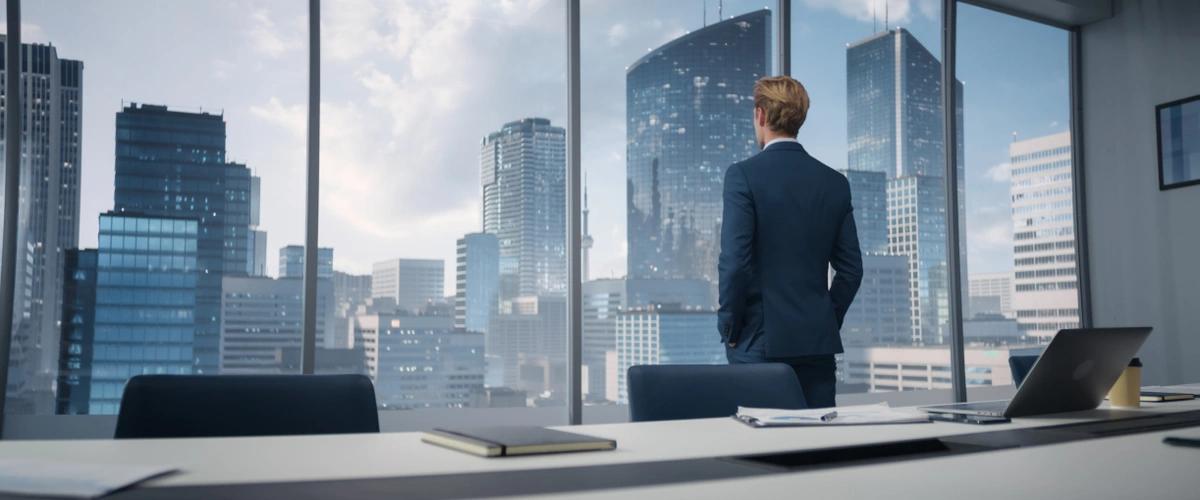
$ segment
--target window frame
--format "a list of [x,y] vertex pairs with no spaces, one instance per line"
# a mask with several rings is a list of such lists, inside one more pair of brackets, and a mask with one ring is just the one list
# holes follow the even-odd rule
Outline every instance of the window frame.
[[[942,0],[942,51],[943,117],[946,149],[945,177],[948,187],[945,206],[948,216],[947,251],[950,265],[951,319],[951,366],[952,394],[955,401],[968,400],[964,359],[962,296],[964,284],[959,263],[959,241],[956,180],[956,117],[954,112],[955,86],[946,84],[955,79],[957,6],[960,2],[1069,31],[1069,80],[1076,245],[1076,263],[1081,323],[1084,329],[1093,325],[1088,254],[1087,222],[1081,98],[1081,32],[1079,27],[1003,9],[979,0]],[[567,238],[568,284],[567,332],[568,387],[566,408],[439,410],[429,414],[441,416],[449,411],[491,415],[510,414],[515,423],[529,417],[542,423],[553,423],[555,411],[565,411],[565,420],[572,425],[583,424],[582,385],[581,161],[580,0],[566,0],[565,39],[567,58]],[[316,341],[319,191],[320,169],[320,0],[308,0],[308,76],[306,156],[304,319],[302,374],[313,374]],[[20,171],[20,113],[7,113],[6,143],[18,146],[6,148],[3,248],[4,258],[0,265],[0,324],[11,324],[15,283],[18,178]],[[97,437],[114,421],[112,416],[84,416],[8,415],[4,411],[6,397],[0,397],[0,437]],[[775,31],[778,48],[775,71],[780,74],[791,74],[791,0],[776,0]],[[6,0],[8,36],[7,60],[16,60],[20,50],[21,0]],[[11,334],[0,336],[0,388],[6,387],[11,341]],[[429,418],[416,415],[412,418],[381,414],[392,428],[405,428]],[[7,95],[20,99],[20,78],[7,80]],[[3,432],[10,420],[17,424],[16,436]],[[855,395],[866,400],[891,398],[885,395]],[[599,419],[605,421],[618,417],[611,411]]]

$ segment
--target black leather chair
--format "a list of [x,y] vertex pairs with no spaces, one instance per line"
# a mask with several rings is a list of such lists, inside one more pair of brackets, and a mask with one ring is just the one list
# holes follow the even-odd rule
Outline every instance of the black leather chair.
[[378,415],[373,385],[368,377],[361,375],[231,375],[205,376],[180,375],[140,375],[129,379],[123,394],[114,438],[139,438],[213,437],[353,433],[379,433]]
[[766,363],[760,364],[710,365],[642,365],[629,367],[627,382],[631,421],[637,422],[648,421],[726,417],[736,414],[737,406],[792,409],[807,409],[802,388],[792,368],[784,364]]
[[1015,355],[1009,357],[1009,364],[1012,377],[1015,386],[1019,387],[1028,374],[1039,357],[1036,355]]

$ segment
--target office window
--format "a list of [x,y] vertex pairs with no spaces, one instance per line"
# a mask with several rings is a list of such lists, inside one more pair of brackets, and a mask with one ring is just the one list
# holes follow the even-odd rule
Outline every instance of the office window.
[[609,419],[607,408],[628,403],[625,376],[630,366],[646,364],[725,364],[724,350],[717,332],[717,263],[723,175],[727,166],[754,153],[751,89],[756,80],[771,73],[773,14],[760,3],[729,1],[719,11],[717,2],[619,2],[585,2],[581,10],[582,160],[586,196],[583,211],[583,393],[586,421]]
[[438,408],[564,406],[566,387],[566,259],[565,8],[562,2],[471,2],[431,0],[390,2],[340,1],[323,4],[320,226],[321,246],[331,248],[337,324],[317,345],[328,353],[349,354],[364,365],[355,367],[317,361],[317,372],[357,370],[373,378],[380,409],[405,411]]
[[1067,31],[961,3],[958,12],[957,77],[965,82],[963,116],[966,187],[963,217],[967,231],[959,237],[969,256],[961,272],[964,279],[964,334],[969,386],[984,383],[972,372],[993,362],[991,385],[1011,384],[1011,374],[1003,366],[1010,354],[1037,354],[1058,330],[1080,326],[1077,278],[1069,83],[1069,35]]
[[292,134],[280,109],[304,103],[303,5],[268,3],[54,1],[24,2],[22,42],[28,69],[22,71],[24,125],[20,225],[17,285],[6,411],[23,414],[115,414],[126,379],[144,374],[298,373],[300,302],[265,292],[297,289],[299,280],[283,281],[270,271],[267,241],[300,241],[304,225],[291,214],[302,212],[302,162],[292,160],[304,147],[304,136]]
[[931,376],[950,366],[950,334],[949,295],[951,286],[947,276],[945,158],[941,74],[940,10],[935,3],[892,3],[886,10],[883,2],[862,2],[823,9],[793,2],[791,74],[805,85],[813,104],[798,139],[813,156],[845,175],[849,182],[863,260],[864,279],[841,330],[845,353],[839,356],[838,394],[943,389],[951,388],[949,379]]

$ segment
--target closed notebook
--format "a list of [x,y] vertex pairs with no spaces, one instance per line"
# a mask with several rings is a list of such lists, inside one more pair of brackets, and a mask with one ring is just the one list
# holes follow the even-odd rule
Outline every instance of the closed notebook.
[[531,426],[497,426],[454,429],[446,428],[438,428],[423,434],[422,441],[428,443],[484,457],[510,456],[588,451],[611,450],[617,448],[614,440]]
[[1195,398],[1193,394],[1184,393],[1166,392],[1150,391],[1142,390],[1140,396],[1140,400],[1143,402],[1161,402],[1178,401],[1191,400]]

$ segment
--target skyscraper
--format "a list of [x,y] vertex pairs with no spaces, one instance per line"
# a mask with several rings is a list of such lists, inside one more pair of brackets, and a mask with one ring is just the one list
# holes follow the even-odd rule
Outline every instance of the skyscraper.
[[349,320],[360,305],[365,305],[371,297],[371,275],[356,275],[334,270],[332,280],[333,285],[335,322],[332,337],[327,337],[328,343],[324,346],[328,349],[344,349],[349,348],[354,345],[352,334],[349,328]]
[[251,276],[266,276],[267,239],[267,231],[258,228],[261,224],[261,178],[257,176],[251,176],[250,203],[250,226],[247,233],[248,237],[247,247],[249,254],[247,260],[247,274]]
[[194,348],[196,372],[202,374],[216,374],[219,363],[221,280],[225,275],[246,275],[250,259],[248,234],[251,216],[251,174],[245,165],[227,162],[225,154],[226,129],[223,117],[205,112],[187,112],[170,110],[165,106],[132,103],[116,115],[116,147],[114,211],[153,216],[191,219],[198,222],[197,249],[198,282],[196,286],[195,319],[197,328]]
[[652,305],[644,308],[633,308],[617,314],[616,349],[618,363],[617,378],[619,403],[627,403],[628,396],[626,375],[630,367],[636,365],[696,364],[726,364],[725,351],[717,333],[717,313],[710,308],[698,310],[666,305]]
[[617,319],[620,312],[631,309],[660,305],[691,310],[702,310],[711,309],[712,300],[710,283],[702,279],[679,280],[624,279],[598,279],[583,283],[582,355],[587,384],[584,390],[589,400],[603,400],[607,394],[617,389],[608,387],[608,380],[613,377],[608,372],[608,356],[616,352]]
[[376,262],[373,266],[371,283],[372,291],[371,298],[390,298],[402,310],[414,313],[419,312],[427,306],[444,300],[444,261],[439,259],[407,259],[401,258]]
[[910,282],[910,299],[912,326],[911,337],[912,343],[942,343],[949,338],[949,289],[947,255],[946,247],[947,243],[944,179],[940,177],[911,176],[889,180],[888,190],[889,254],[907,256]]
[[542,118],[528,118],[506,124],[482,140],[480,158],[483,205],[483,231],[498,237],[500,254],[501,294],[502,299],[543,294],[566,294],[565,158],[565,130]]
[[[58,365],[59,329],[63,288],[64,251],[78,246],[81,174],[82,61],[59,59],[55,46],[22,43],[21,89],[22,147],[18,209],[16,283],[10,359],[6,411],[13,413],[49,413],[54,407],[54,387]],[[0,106],[0,120],[8,111],[6,99]],[[0,34],[0,48],[8,40]]]
[[888,252],[887,191],[887,175],[883,172],[864,170],[840,170],[849,182],[860,248],[863,254],[883,254]]
[[[849,45],[847,49],[847,110],[848,170],[879,172],[887,175],[887,254],[908,256],[912,315],[912,341],[916,343],[940,343],[946,341],[949,327],[949,297],[945,176],[945,150],[941,79],[941,63],[905,28],[895,28],[869,37]],[[956,114],[960,117],[957,130],[958,210],[961,215],[965,207],[964,154],[962,144],[962,83],[956,81]],[[959,262],[962,274],[967,275],[966,250],[962,245]],[[960,216],[960,239],[965,239],[966,228]]]
[[482,392],[484,377],[484,335],[480,333],[460,331],[453,328],[453,317],[436,315],[413,315],[393,307],[387,298],[378,303],[365,306],[354,316],[354,333],[357,343],[361,343],[367,358],[368,374],[372,377],[380,407],[386,409],[405,409],[435,407],[468,407],[473,393]]
[[55,414],[87,414],[91,379],[92,351],[95,331],[98,254],[97,249],[68,249],[65,254],[64,265],[64,283],[58,377]]
[[[299,374],[303,331],[303,280],[299,278],[283,278],[228,276],[223,278],[220,350],[220,374]],[[317,286],[317,307],[316,346],[330,345],[334,322],[333,293],[331,279],[319,279]]]
[[757,150],[752,120],[753,84],[768,73],[771,50],[770,33],[771,12],[764,9],[714,23],[664,44],[631,64],[626,73],[627,203],[628,277],[633,278],[699,278],[715,284],[721,217],[723,176],[728,165],[753,155]]
[[[305,263],[305,248],[301,245],[288,245],[280,248],[278,265],[280,278],[303,278]],[[331,278],[333,274],[333,247],[318,247],[317,278]]]
[[196,337],[203,324],[193,317],[201,310],[197,303],[204,290],[198,286],[203,280],[198,256],[200,225],[195,219],[191,219],[109,212],[100,215],[98,261],[94,331],[90,342],[82,341],[79,347],[86,353],[90,346],[90,371],[90,380],[86,390],[87,414],[116,414],[127,378],[137,374],[188,374],[196,372]]
[[1070,132],[1064,132],[1011,143],[1010,150],[1011,187],[1014,257],[1014,281],[1013,306],[1020,329],[1027,335],[1048,339],[1060,329],[1078,327],[1080,320],[1078,297],[1073,208],[1073,192]]
[[495,235],[484,233],[470,233],[457,241],[455,309],[454,328],[483,333],[487,333],[490,317],[496,313],[499,303],[499,262],[500,258],[499,243]]
[[998,272],[996,273],[977,273],[969,277],[968,291],[970,298],[970,312],[972,316],[978,314],[1000,314],[1010,318],[1015,318],[1015,313],[1012,306],[1013,292],[1013,272]]

